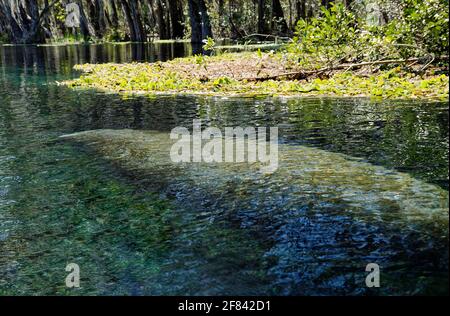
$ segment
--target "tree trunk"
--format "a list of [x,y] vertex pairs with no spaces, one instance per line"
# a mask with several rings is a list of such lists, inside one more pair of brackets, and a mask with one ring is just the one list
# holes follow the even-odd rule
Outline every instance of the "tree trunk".
[[204,40],[208,37],[213,37],[212,29],[208,12],[207,13],[207,8],[204,0],[198,0],[199,4],[201,17],[202,25],[202,35]]
[[162,3],[161,0],[156,0],[155,3],[155,13],[156,21],[158,26],[158,30],[159,38],[162,39],[169,39],[170,37],[169,31],[164,14],[165,14],[165,11]]
[[225,32],[226,34],[226,30],[225,21],[226,21],[225,16],[225,0],[218,0],[218,4],[219,22],[219,26],[220,34],[219,36],[223,38],[224,37],[226,37]]
[[104,5],[103,0],[88,0],[87,3],[87,7],[89,19],[90,20],[94,30],[95,36],[95,37],[102,38],[105,33],[106,30]]
[[134,42],[142,42],[146,41],[146,37],[138,10],[138,5],[137,0],[121,0],[122,9],[128,25],[130,33],[130,40]]
[[196,44],[201,43],[205,38],[213,36],[210,22],[209,17],[206,6],[204,0],[189,0],[189,12],[191,28],[191,42]]
[[174,39],[180,39],[184,37],[184,27],[183,22],[184,20],[182,3],[178,0],[170,0],[169,2],[168,0],[170,16],[171,24],[171,37]]
[[[29,21],[24,21],[20,18],[23,16],[19,14],[20,8],[16,6],[17,2],[9,0],[5,0],[0,2],[0,22],[8,35],[10,41],[16,43],[20,43],[23,38],[23,33]],[[18,5],[21,6],[21,4]]]
[[306,0],[297,0],[296,3],[296,19],[297,21],[301,19],[305,19],[306,17]]
[[189,9],[189,14],[191,30],[191,42],[197,44],[202,42],[202,36],[201,19],[198,13],[199,13],[199,9],[198,4],[196,0],[190,0],[188,1]]
[[30,43],[39,43],[45,41],[45,38],[42,33],[42,24],[45,20],[48,13],[57,1],[58,0],[53,0],[51,3],[45,2],[43,9],[39,12],[38,0],[21,1],[11,0],[2,0],[0,3],[0,13],[2,28],[6,30],[11,41],[15,43],[29,44]]
[[258,33],[263,34],[265,34],[266,30],[265,23],[265,7],[266,1],[264,0],[258,0]]
[[82,0],[77,0],[76,3],[78,4],[80,11],[80,26],[81,32],[85,40],[89,38],[90,37],[95,38],[96,34],[95,29],[90,20],[86,14],[84,5],[83,4]]
[[281,5],[280,0],[272,0],[272,30],[281,34],[285,34],[287,32],[288,28],[287,23],[284,16],[283,10]]

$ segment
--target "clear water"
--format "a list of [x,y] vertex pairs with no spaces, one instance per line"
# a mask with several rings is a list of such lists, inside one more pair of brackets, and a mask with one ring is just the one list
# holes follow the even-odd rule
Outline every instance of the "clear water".
[[[97,45],[48,47],[0,46],[0,294],[14,294],[211,295],[218,294],[333,295],[446,294],[448,290],[448,102],[374,101],[366,99],[238,99],[181,97],[133,98],[88,91],[72,91],[54,82],[79,75],[71,70],[74,64],[88,62],[164,60],[192,53],[188,46],[178,45]],[[262,176],[250,166],[225,166],[191,165],[181,169],[169,164],[163,153],[168,146],[167,133],[175,126],[191,126],[193,118],[202,118],[205,124],[216,126],[280,126],[280,171],[271,176]],[[80,265],[82,287],[74,290],[65,288],[65,266],[72,261]],[[368,289],[365,285],[365,267],[370,261],[381,265],[381,289]],[[128,138],[135,133],[127,129],[147,131],[157,142],[150,149]],[[61,141],[60,135],[99,129],[125,130],[94,133],[85,140]],[[154,163],[146,163],[139,151],[125,159],[120,153],[131,146],[155,158]]]

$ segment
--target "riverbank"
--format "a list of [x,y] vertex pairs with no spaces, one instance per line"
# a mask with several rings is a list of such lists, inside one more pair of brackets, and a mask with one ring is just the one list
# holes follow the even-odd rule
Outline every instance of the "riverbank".
[[78,65],[74,68],[82,72],[80,78],[61,83],[73,88],[94,88],[104,91],[128,94],[185,94],[255,96],[259,95],[280,96],[364,96],[397,99],[413,98],[418,99],[434,98],[439,99],[447,99],[449,94],[449,76],[442,73],[442,69],[430,68],[425,72],[418,74],[411,65],[406,71],[403,64],[417,64],[414,60],[389,63],[390,69],[382,69],[387,64],[343,64],[330,68],[302,69],[297,64],[281,53],[264,53],[258,52],[227,53],[216,56],[196,56],[181,58],[166,62],[119,64],[90,64]]
[[0,45],[7,46],[26,46],[49,47],[67,46],[74,45],[110,45],[119,46],[133,44],[147,45],[156,44],[169,44],[184,43],[189,44],[191,40],[185,39],[163,40],[155,40],[147,42],[118,41],[99,40],[91,41],[93,40],[71,39],[61,38],[61,39],[38,44],[22,44],[12,43],[5,40],[4,42],[0,41]]

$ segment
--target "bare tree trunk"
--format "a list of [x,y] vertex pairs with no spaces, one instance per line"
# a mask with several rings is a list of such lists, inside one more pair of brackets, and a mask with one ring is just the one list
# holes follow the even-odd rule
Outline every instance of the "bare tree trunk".
[[202,42],[202,34],[201,23],[201,19],[198,13],[199,9],[198,4],[196,0],[189,0],[188,2],[189,8],[189,12],[191,31],[191,42],[193,43],[197,43],[197,44]]
[[78,4],[80,11],[80,26],[81,32],[85,40],[89,38],[89,37],[94,38],[95,38],[96,34],[95,29],[90,20],[86,14],[85,9],[85,7],[82,0],[77,0],[76,3]]
[[266,30],[265,21],[265,7],[266,1],[264,0],[258,0],[258,33],[263,34],[265,34]]
[[158,27],[158,31],[160,39],[169,39],[170,37],[168,26],[167,27],[165,16],[165,11],[162,3],[161,0],[155,0],[155,9],[154,11]]
[[287,32],[288,28],[287,23],[284,16],[283,10],[281,5],[280,0],[272,0],[272,30],[279,33],[284,34]]
[[146,37],[138,10],[138,5],[137,0],[121,0],[122,9],[128,25],[130,33],[130,40],[136,42],[142,42],[146,41]]
[[155,29],[157,29],[157,19],[155,14],[154,1],[152,0],[142,0],[147,6],[148,10],[148,14],[146,17],[145,22],[148,27],[152,30],[151,33],[152,38],[155,34]]
[[115,29],[117,29],[119,24],[118,19],[118,14],[115,0],[106,0],[108,1],[107,3],[106,10],[107,12],[106,17],[110,26],[114,28]]
[[231,28],[231,37],[234,38],[238,38],[243,36],[244,35],[234,22],[234,13],[236,10],[236,2],[233,0],[229,0],[229,9],[228,22]]
[[184,19],[183,12],[183,8],[181,3],[180,0],[170,0],[169,2],[168,0],[168,5],[170,14],[171,26],[171,37],[175,39],[178,38],[183,38],[184,34],[184,27],[183,23]]
[[95,35],[95,37],[101,38],[104,36],[106,29],[106,22],[104,6],[104,1],[102,0],[88,0],[87,3],[87,8],[88,12],[89,20],[93,27]]
[[219,36],[223,38],[223,37],[227,36],[224,34],[226,34],[225,17],[225,0],[218,0],[218,4],[219,22],[219,28],[220,32]]
[[306,14],[306,0],[297,0],[296,3],[296,19],[297,21],[301,19],[305,19],[307,17]]
[[212,29],[208,12],[207,13],[207,8],[204,0],[198,0],[199,4],[200,11],[202,24],[202,35],[204,39],[208,37],[213,37]]
[[23,31],[25,28],[24,21],[20,20],[21,15],[16,15],[20,9],[15,5],[15,1],[5,1],[0,3],[0,10],[2,17],[1,21],[4,22],[4,27],[7,31],[10,40],[15,43],[20,43],[23,38]]
[[50,3],[45,1],[43,9],[39,12],[38,0],[21,1],[11,0],[2,0],[0,3],[0,13],[2,28],[6,30],[11,41],[15,43],[25,43],[23,44],[43,42],[45,39],[42,33],[42,24],[50,10],[54,6],[58,0],[54,0]]
[[208,37],[212,37],[212,31],[208,13],[207,14],[207,9],[204,0],[189,0],[189,12],[191,28],[191,43],[201,43],[203,39],[205,39]]

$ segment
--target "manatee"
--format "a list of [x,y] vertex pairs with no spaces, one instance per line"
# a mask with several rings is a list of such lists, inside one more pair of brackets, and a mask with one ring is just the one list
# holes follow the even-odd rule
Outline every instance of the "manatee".
[[[150,187],[173,199],[180,209],[184,210],[186,224],[195,221],[204,226],[229,221],[239,229],[247,229],[267,247],[265,258],[275,258],[267,272],[273,279],[273,286],[280,289],[279,294],[364,294],[365,265],[374,262],[390,271],[390,283],[382,287],[386,294],[408,294],[412,283],[420,279],[424,288],[441,280],[448,266],[448,219],[449,199],[447,190],[415,178],[410,175],[366,162],[362,159],[307,146],[279,144],[279,168],[271,174],[261,172],[261,163],[173,163],[169,155],[175,140],[171,140],[167,132],[131,130],[94,130],[67,135],[62,135],[61,139],[83,143],[94,149],[101,156]],[[187,229],[177,237],[181,245],[199,231]]]

